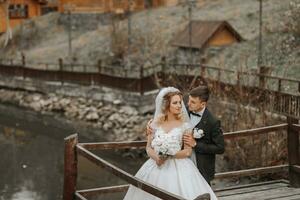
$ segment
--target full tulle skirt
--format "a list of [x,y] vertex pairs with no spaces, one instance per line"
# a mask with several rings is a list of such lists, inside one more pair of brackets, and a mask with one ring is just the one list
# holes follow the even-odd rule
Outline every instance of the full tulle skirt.
[[[163,189],[167,191],[185,198],[190,200],[194,199],[198,196],[205,193],[209,193],[211,197],[211,200],[216,200],[217,198],[209,185],[202,176],[199,172],[197,168],[191,159],[187,158],[183,159],[169,159],[162,165],[158,167],[154,160],[150,158],[150,159],[146,161],[136,174],[135,176],[140,179],[155,186]],[[124,198],[126,200],[157,200],[160,199],[136,187],[131,185],[128,190]]]

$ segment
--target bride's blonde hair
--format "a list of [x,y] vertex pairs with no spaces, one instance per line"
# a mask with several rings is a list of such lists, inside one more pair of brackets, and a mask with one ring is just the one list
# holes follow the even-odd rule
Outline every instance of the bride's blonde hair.
[[[160,116],[158,117],[157,122],[159,124],[160,124],[168,120],[167,116],[170,106],[171,102],[171,98],[174,96],[178,95],[181,99],[182,101],[183,96],[181,92],[179,91],[175,91],[177,92],[170,92],[166,94],[163,98],[162,107],[162,112]],[[182,113],[179,114],[175,116],[177,120],[183,120]]]

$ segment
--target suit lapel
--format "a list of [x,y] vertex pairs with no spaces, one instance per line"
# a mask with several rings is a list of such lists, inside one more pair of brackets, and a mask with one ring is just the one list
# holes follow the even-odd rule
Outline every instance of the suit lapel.
[[198,129],[202,129],[206,126],[207,122],[207,118],[208,112],[207,108],[205,108],[203,115],[200,121],[195,127],[200,128]]

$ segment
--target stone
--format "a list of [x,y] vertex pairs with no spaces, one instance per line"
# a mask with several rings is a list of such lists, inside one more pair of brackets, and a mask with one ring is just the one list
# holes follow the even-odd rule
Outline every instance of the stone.
[[41,104],[38,102],[32,102],[31,104],[30,102],[30,106],[33,110],[37,111],[41,111]]
[[138,112],[135,108],[128,106],[123,106],[121,107],[119,112],[121,113],[125,113],[129,115],[137,115],[138,113]]
[[113,103],[115,105],[119,105],[123,102],[121,100],[117,99],[118,100],[114,100]]
[[97,112],[91,112],[86,115],[86,119],[89,121],[95,121],[99,119],[99,116]]
[[33,98],[34,101],[39,101],[41,98],[41,96],[39,95],[34,95]]
[[120,120],[121,118],[119,114],[120,113],[115,113],[111,115],[108,119],[108,120],[113,121]]

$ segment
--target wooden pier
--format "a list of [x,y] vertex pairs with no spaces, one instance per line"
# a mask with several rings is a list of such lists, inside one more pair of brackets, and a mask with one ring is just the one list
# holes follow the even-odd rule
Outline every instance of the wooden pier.
[[[162,199],[169,200],[183,200],[183,198],[156,187],[141,180],[128,173],[93,153],[92,150],[107,149],[112,149],[145,148],[146,141],[121,142],[103,143],[78,143],[78,139],[77,134],[73,134],[65,139],[65,152],[64,189],[63,200],[75,200],[73,199],[87,200],[92,197],[109,193],[126,192],[128,188],[129,184],[131,184]],[[300,125],[297,119],[288,118],[287,123],[271,126],[247,130],[237,131],[236,132],[224,133],[224,138],[232,140],[239,137],[250,137],[262,134],[286,132],[288,156],[288,163],[285,164],[241,170],[224,172],[216,174],[216,179],[239,178],[244,176],[263,175],[286,172],[288,173],[288,180],[278,180],[253,184],[233,186],[226,188],[213,189],[220,200],[271,200],[295,200],[300,199],[300,170],[299,145]],[[77,190],[77,158],[78,154],[84,157],[90,161],[114,175],[129,183],[125,185],[119,185],[106,187]],[[209,200],[209,198],[196,198],[199,200]]]

